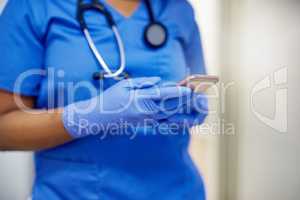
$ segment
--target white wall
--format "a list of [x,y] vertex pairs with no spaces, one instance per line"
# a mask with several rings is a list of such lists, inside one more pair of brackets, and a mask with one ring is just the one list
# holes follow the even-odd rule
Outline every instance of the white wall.
[[[219,200],[221,195],[220,180],[220,172],[221,168],[220,161],[220,143],[219,130],[216,129],[211,131],[205,130],[205,127],[211,127],[219,121],[218,101],[211,99],[210,104],[210,109],[217,112],[215,113],[211,113],[203,126],[198,129],[196,128],[193,130],[191,146],[191,153],[196,163],[199,167],[202,173],[205,183],[208,200]],[[220,41],[221,37],[221,32],[222,14],[221,10],[222,10],[221,4],[222,0],[191,0],[192,3],[196,12],[196,16],[200,27],[206,63],[208,74],[212,74],[219,75],[220,72],[219,67],[221,65],[220,61],[221,45]]]
[[[224,59],[225,67],[222,73],[225,81],[234,81],[235,85],[233,90],[229,93],[227,107],[230,111],[227,115],[227,119],[234,121],[237,129],[235,137],[226,137],[227,147],[228,172],[226,177],[227,195],[227,200],[296,200],[300,199],[300,138],[299,131],[300,125],[299,121],[300,117],[299,95],[300,61],[299,57],[300,47],[300,1],[296,0],[229,0],[224,17],[227,31],[224,37]],[[254,109],[251,109],[251,90],[256,86],[264,86],[258,82],[269,76],[273,86],[254,94]],[[287,78],[288,83],[273,85],[275,81],[273,77],[277,70],[285,67],[288,71]],[[284,129],[284,123],[285,108],[287,108],[288,122],[288,133],[279,133],[279,128]],[[261,113],[271,119],[278,113],[278,121],[274,124],[265,118],[259,119]],[[286,87],[288,87],[288,105],[284,104]],[[284,81],[284,74],[280,80]],[[276,91],[278,98],[276,102]],[[270,125],[276,128],[271,128]]]
[[31,154],[25,153],[0,153],[0,200],[24,200],[28,198],[31,189],[32,181],[32,159]]

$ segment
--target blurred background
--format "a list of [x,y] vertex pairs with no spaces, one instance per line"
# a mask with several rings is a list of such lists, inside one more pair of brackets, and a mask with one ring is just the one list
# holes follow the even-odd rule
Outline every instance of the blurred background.
[[[211,101],[211,114],[203,126],[194,128],[192,132],[191,153],[195,161],[204,177],[208,196],[208,200],[300,200],[300,194],[300,143],[299,124],[300,114],[300,97],[299,93],[300,77],[300,0],[191,0],[196,12],[202,35],[206,61],[209,73],[220,75],[221,79],[218,90],[213,89],[209,92]],[[31,153],[15,153],[1,152],[0,157],[0,200],[25,200],[29,196],[33,175]],[[6,1],[0,0],[0,12]]]

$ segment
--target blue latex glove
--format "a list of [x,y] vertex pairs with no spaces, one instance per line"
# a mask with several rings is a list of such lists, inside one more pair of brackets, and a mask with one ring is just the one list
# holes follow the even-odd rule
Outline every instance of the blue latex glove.
[[[169,125],[167,126],[175,125],[179,125],[179,127],[191,128],[191,127],[202,124],[206,118],[208,114],[208,101],[206,95],[202,93],[193,93],[190,99],[188,96],[183,98],[184,103],[181,104],[181,107],[177,113],[171,116],[167,119],[166,120],[164,119],[159,122],[163,123],[167,123]],[[172,103],[174,106],[178,105],[178,99],[173,99],[171,104],[171,100],[169,103],[169,107]]]
[[160,86],[161,79],[157,77],[152,77],[150,78],[140,78],[124,80],[107,89],[103,93],[96,97],[85,101],[75,103],[65,107],[62,117],[62,120],[66,129],[71,136],[75,138],[78,138],[90,135],[95,135],[101,133],[101,131],[106,130],[108,126],[120,127],[121,129],[124,123],[129,123],[135,125],[144,123],[144,120],[164,120],[171,116],[169,112],[164,112],[165,108],[162,107],[159,102],[164,101],[168,101],[171,99],[190,97],[192,93],[190,89],[185,87],[167,86]]

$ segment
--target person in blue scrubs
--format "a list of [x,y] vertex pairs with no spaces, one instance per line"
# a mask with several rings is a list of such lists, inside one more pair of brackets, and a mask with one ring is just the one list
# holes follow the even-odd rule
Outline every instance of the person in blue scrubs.
[[[186,0],[151,0],[155,17],[167,27],[169,36],[166,45],[156,50],[148,47],[143,40],[144,27],[150,22],[144,1],[108,0],[101,0],[115,20],[123,40],[126,54],[126,70],[131,78],[119,81],[112,79],[97,81],[92,78],[95,71],[101,70],[89,47],[76,19],[77,0],[9,0],[0,18],[0,149],[5,150],[35,150],[35,178],[32,194],[32,199],[66,200],[81,199],[95,200],[99,199],[112,200],[205,200],[204,183],[188,152],[190,126],[202,124],[207,114],[207,101],[204,94],[194,94],[190,89],[169,83],[176,83],[190,74],[204,74],[205,72],[200,36],[192,7]],[[107,63],[114,71],[119,64],[118,49],[112,32],[102,14],[90,12],[85,15],[91,34],[97,47]],[[140,93],[145,97],[138,101],[140,109],[133,105],[125,106],[125,102],[130,95]],[[157,113],[161,105],[168,96],[167,104],[174,113]],[[133,7],[130,16],[125,16],[120,10],[124,8]],[[113,111],[122,108],[121,112],[106,113],[101,111],[100,107]],[[81,112],[91,104],[95,106],[87,112]],[[161,125],[176,124],[175,128]],[[107,126],[112,122],[120,127]],[[149,120],[151,124],[139,124]],[[80,122],[88,122],[86,126]],[[195,108],[201,107],[202,112]]]

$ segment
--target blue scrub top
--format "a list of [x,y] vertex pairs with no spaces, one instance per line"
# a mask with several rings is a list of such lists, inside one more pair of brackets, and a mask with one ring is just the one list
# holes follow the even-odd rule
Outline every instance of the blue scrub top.
[[[187,129],[173,134],[166,134],[159,128],[152,128],[148,134],[137,131],[137,136],[132,140],[125,134],[115,135],[111,134],[102,140],[97,136],[86,137],[52,149],[36,152],[35,158],[36,166],[36,177],[32,194],[33,199],[48,199],[52,200],[65,199],[145,200],[149,199],[168,200],[184,199],[189,200],[205,200],[205,194],[202,180],[188,153],[189,134]],[[83,82],[93,88],[99,93],[112,85],[114,81],[108,80],[104,82],[104,88],[92,79],[92,74],[100,69],[98,64],[91,52],[75,18],[76,14],[76,0],[9,0],[0,18],[0,89],[36,98],[36,108],[55,108],[98,95],[91,92],[81,85],[75,85]],[[191,5],[185,0],[151,0],[156,19],[165,24],[169,32],[169,40],[163,48],[156,50],[148,48],[143,41],[144,28],[149,22],[147,11],[143,1],[132,16],[127,18],[123,16],[113,8],[106,4],[116,21],[124,42],[127,60],[126,71],[133,77],[159,76],[165,81],[179,81],[191,73],[205,73],[200,37]],[[95,43],[109,66],[119,66],[119,55],[112,31],[101,14],[91,12],[86,15],[86,20]],[[23,82],[19,88],[17,82]],[[75,98],[69,100],[70,95]]]

